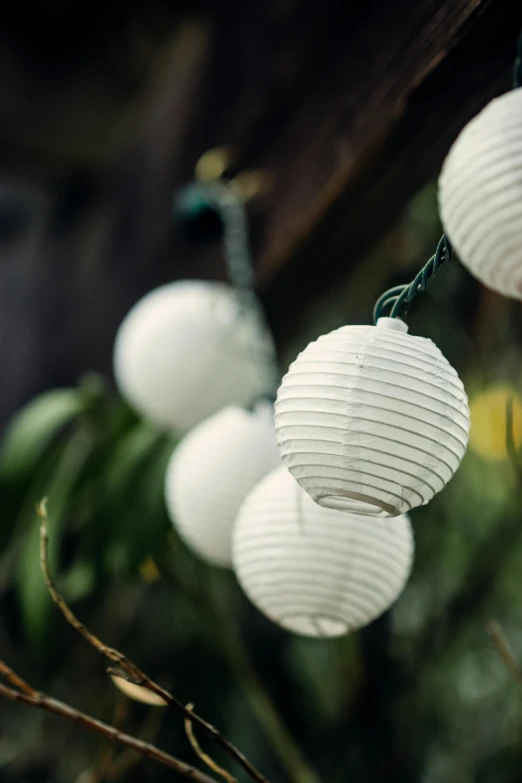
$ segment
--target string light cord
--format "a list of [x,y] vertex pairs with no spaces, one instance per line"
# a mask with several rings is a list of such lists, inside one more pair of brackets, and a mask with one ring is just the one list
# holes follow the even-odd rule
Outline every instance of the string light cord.
[[[407,307],[419,292],[425,291],[441,266],[453,258],[453,248],[448,238],[443,234],[439,242],[435,253],[410,284],[396,286],[388,290],[380,296],[375,305],[373,315],[374,324],[381,317],[386,316],[395,318],[405,314]],[[513,73],[513,89],[522,87],[522,31],[518,38]]]
[[277,362],[273,338],[264,310],[255,291],[256,280],[253,259],[250,251],[248,219],[244,202],[231,183],[217,182],[197,182],[190,187],[193,202],[199,201],[200,206],[209,206],[217,212],[223,225],[223,239],[225,260],[228,278],[236,291],[241,309],[254,315],[264,338],[257,341],[255,348],[259,353],[260,362],[267,367],[270,374],[269,385],[270,395],[274,395],[280,383],[281,374]]
[[453,258],[453,248],[447,237],[443,234],[437,246],[436,252],[419,272],[411,283],[393,287],[382,294],[375,304],[373,315],[374,323],[380,318],[384,316],[395,318],[400,317],[405,314],[407,307],[413,300],[418,292],[425,292],[441,266]]

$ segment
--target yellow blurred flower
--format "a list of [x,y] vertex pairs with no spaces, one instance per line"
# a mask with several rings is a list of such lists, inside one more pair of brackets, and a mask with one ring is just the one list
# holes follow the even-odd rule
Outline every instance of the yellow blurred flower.
[[145,583],[150,584],[157,581],[161,578],[157,567],[153,559],[150,556],[140,565],[139,570],[141,578]]
[[506,440],[506,410],[508,399],[512,398],[513,424],[513,440],[518,449],[522,442],[522,399],[513,388],[503,385],[497,385],[477,393],[470,400],[471,421],[470,444],[470,449],[482,457],[492,460],[503,460],[507,459]]

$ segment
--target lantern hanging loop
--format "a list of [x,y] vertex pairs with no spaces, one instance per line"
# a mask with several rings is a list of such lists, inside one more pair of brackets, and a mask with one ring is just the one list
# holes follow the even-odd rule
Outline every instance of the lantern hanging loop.
[[374,324],[382,317],[398,318],[405,314],[407,307],[413,300],[418,293],[426,291],[432,280],[441,266],[451,260],[453,253],[453,247],[444,233],[437,246],[436,251],[410,284],[399,285],[392,288],[383,293],[376,302],[373,313]]

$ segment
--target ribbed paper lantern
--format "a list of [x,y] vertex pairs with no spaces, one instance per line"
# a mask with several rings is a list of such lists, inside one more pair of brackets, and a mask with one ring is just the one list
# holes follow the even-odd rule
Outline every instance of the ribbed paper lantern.
[[304,635],[322,637],[338,636],[367,624],[384,612],[396,599],[402,590],[410,572],[413,549],[413,538],[409,520],[406,515],[385,519],[378,519],[323,508],[314,503],[283,466],[273,472],[257,485],[244,502],[239,513],[233,535],[233,557],[235,570],[242,588],[254,604],[272,620],[288,630]]
[[231,535],[236,515],[245,497],[261,478],[281,463],[275,440],[272,405],[262,403],[253,413],[234,407],[229,407],[205,421],[186,436],[174,452],[166,471],[165,492],[168,512],[182,539],[202,558],[217,565],[227,566],[231,565]]
[[114,370],[117,384],[122,394],[145,417],[161,427],[188,430],[228,404],[249,405],[258,396],[266,392],[269,381],[268,365],[264,366],[259,356],[269,356],[271,349],[270,338],[264,334],[254,313],[240,307],[234,289],[225,284],[206,281],[180,281],[156,288],[139,301],[122,322],[117,335],[114,354]]
[[466,394],[458,375],[431,340],[407,334],[407,326],[398,319],[380,318],[376,326],[346,326],[321,337],[306,348],[292,364],[280,387],[275,408],[276,433],[282,459],[300,485],[320,505],[372,515],[394,516],[428,502],[453,476],[465,452],[469,435],[469,413]]
[[440,211],[445,230],[462,262],[475,277],[488,287],[507,296],[522,299],[522,113],[522,89],[516,89],[492,101],[472,120],[466,125],[451,148],[443,166],[439,182]]

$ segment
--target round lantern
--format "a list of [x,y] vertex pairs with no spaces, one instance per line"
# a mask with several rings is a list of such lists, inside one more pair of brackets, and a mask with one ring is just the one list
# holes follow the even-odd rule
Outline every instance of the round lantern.
[[516,89],[492,101],[472,120],[466,125],[451,148],[443,166],[439,182],[439,199],[441,215],[445,230],[462,262],[475,277],[488,287],[507,296],[522,300],[522,264],[520,258],[522,237],[522,89]]
[[345,326],[321,337],[306,348],[292,364],[279,389],[275,409],[276,434],[282,459],[302,488],[321,506],[375,516],[396,516],[412,508],[426,503],[445,486],[457,469],[465,452],[469,435],[469,413],[466,394],[457,374],[431,340],[407,334],[407,325],[397,318],[380,318],[376,326]]
[[410,572],[413,550],[413,540],[410,522],[406,515],[384,519],[374,519],[350,513],[321,508],[300,488],[286,468],[282,466],[263,479],[248,496],[240,510],[233,535],[233,562],[240,584],[251,601],[269,618],[288,630],[308,636],[325,637],[339,636],[369,623],[390,607],[402,590]]
[[186,436],[174,452],[167,468],[165,484],[166,503],[169,515],[181,538],[202,558],[217,565],[227,566],[231,565],[231,537],[235,518],[244,498],[259,480],[281,463],[276,445],[273,420],[273,408],[271,404],[259,404],[252,413],[236,407],[229,407],[205,421]]
[[270,374],[268,369],[272,348],[270,338],[263,330],[255,313],[241,306],[234,289],[223,283],[203,281],[180,281],[162,286],[150,292],[133,307],[120,326],[116,339],[114,355],[114,370],[117,384],[124,397],[146,418],[161,427],[187,430],[228,404],[249,405],[254,399],[268,390]]

